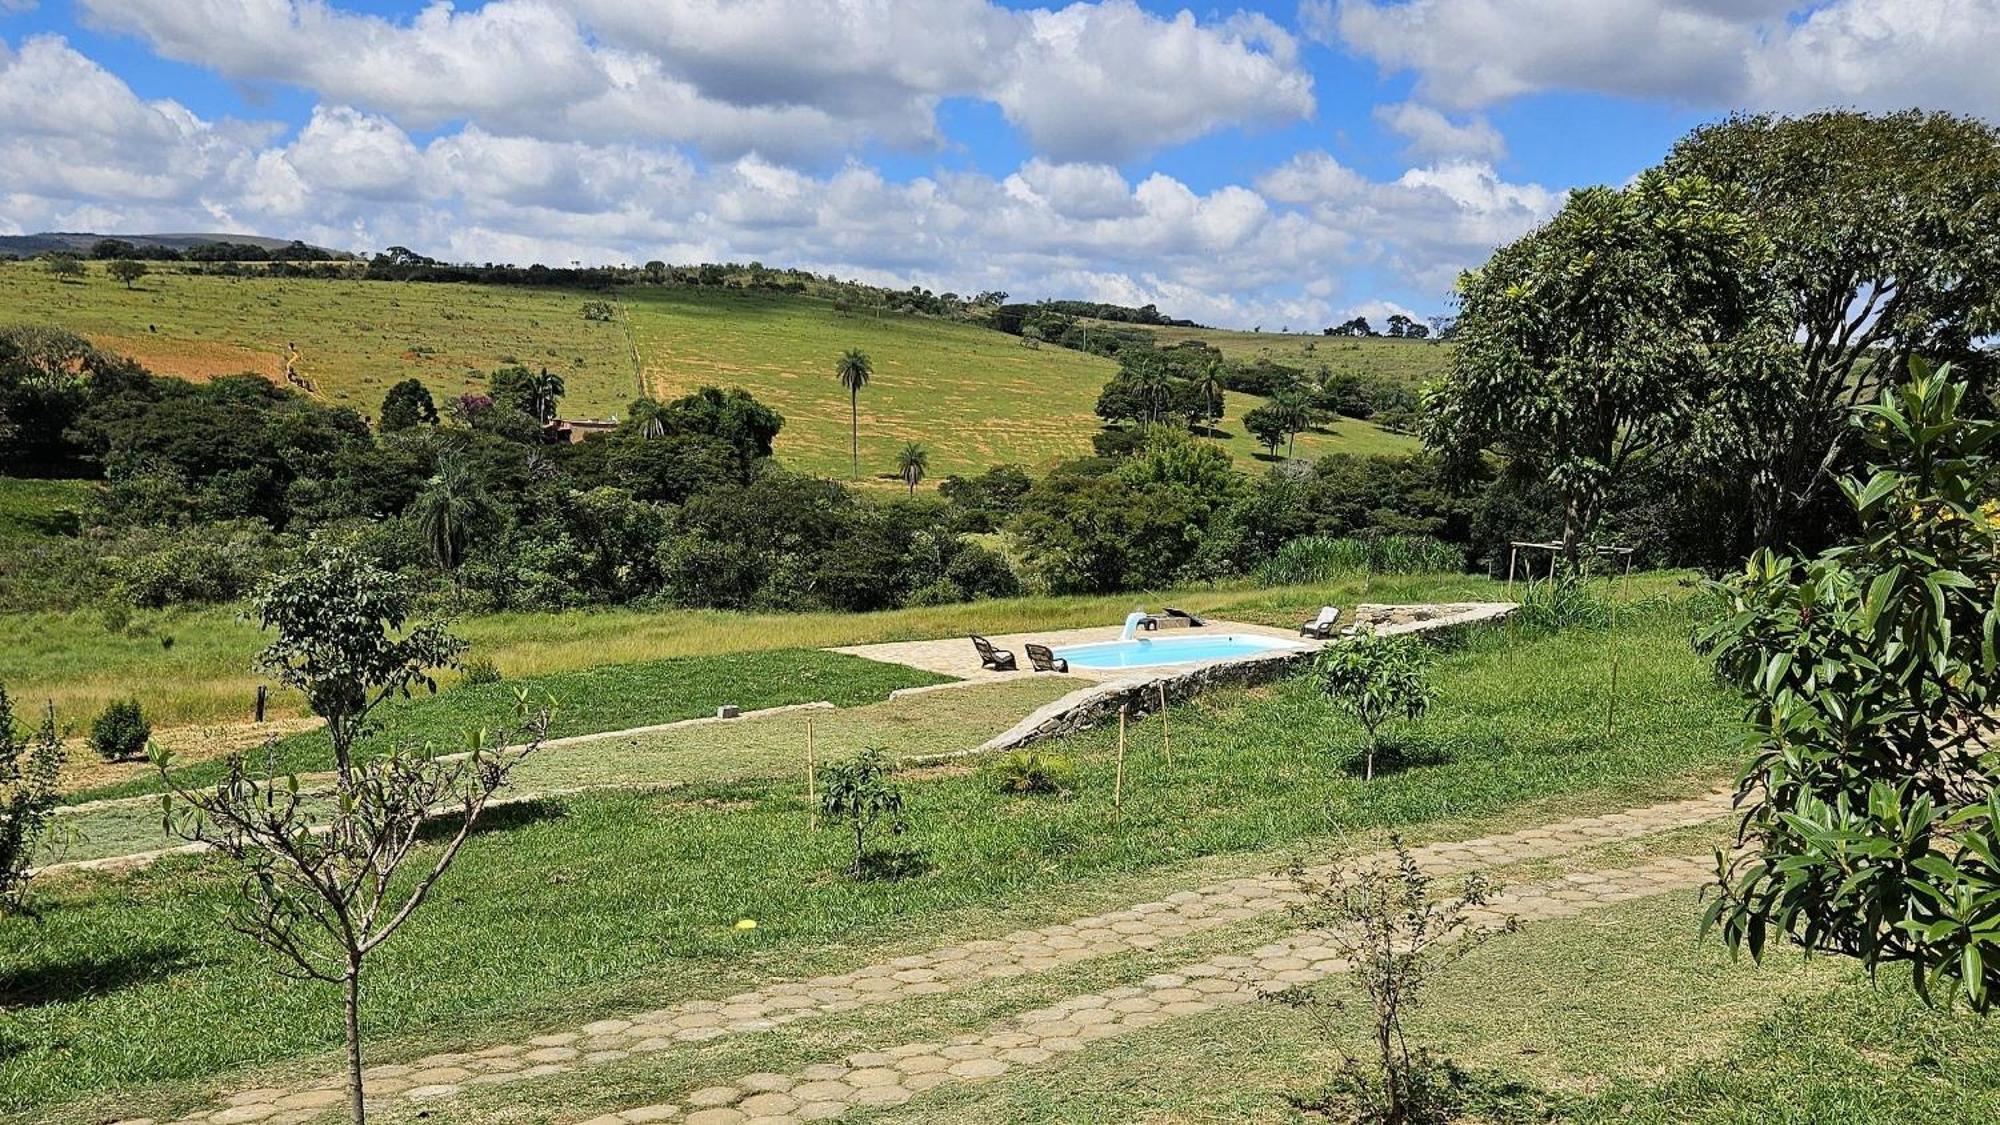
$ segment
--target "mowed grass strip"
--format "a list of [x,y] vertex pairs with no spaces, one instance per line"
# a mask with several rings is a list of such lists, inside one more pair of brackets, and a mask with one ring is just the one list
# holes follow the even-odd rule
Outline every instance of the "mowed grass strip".
[[298,347],[297,371],[314,382],[321,400],[375,416],[389,386],[406,378],[419,377],[439,400],[483,390],[491,370],[512,363],[548,368],[566,379],[565,414],[593,416],[621,414],[640,390],[623,324],[583,320],[581,306],[595,294],[570,290],[450,284],[212,276],[180,272],[180,267],[162,263],[130,290],[107,277],[102,263],[91,263],[82,282],[59,282],[37,263],[0,263],[0,324],[50,325],[77,332],[103,348],[134,358],[156,373],[198,380],[249,372],[282,382],[288,344]]
[[[1230,854],[1265,868],[1296,847],[1321,855],[1328,836],[1492,815],[1565,794],[1572,808],[1628,805],[1707,789],[1726,775],[1737,744],[1736,707],[1685,643],[1689,620],[1669,607],[1630,624],[1621,638],[1621,716],[1615,737],[1604,736],[1604,634],[1587,632],[1540,638],[1496,632],[1445,658],[1434,716],[1400,742],[1402,761],[1365,785],[1346,770],[1359,741],[1308,682],[1216,696],[1174,712],[1175,768],[1159,759],[1156,722],[1134,729],[1124,809],[1110,815],[1115,735],[1108,728],[1075,740],[1076,792],[1052,799],[1004,798],[981,772],[955,766],[908,779],[910,832],[894,843],[918,852],[931,869],[908,881],[854,883],[841,876],[851,842],[838,830],[810,834],[797,780],[700,787],[667,795],[589,795],[496,815],[416,922],[372,964],[365,1020],[371,1038],[438,1047],[483,1039],[494,1026],[576,1019],[614,997],[627,1007],[708,994],[748,957],[768,976],[869,959],[869,949],[953,928],[965,912],[987,912],[993,934],[1090,899],[1100,881]],[[119,1113],[117,1087],[196,1082],[239,1069],[323,1057],[341,1035],[333,995],[312,985],[275,988],[264,956],[216,923],[235,882],[215,860],[173,860],[134,876],[53,880],[39,890],[40,920],[0,920],[0,942],[15,951],[0,987],[8,1008],[0,1017],[0,1110],[25,1111],[92,1096],[89,1112]],[[740,917],[759,919],[752,932],[732,928]],[[157,1089],[135,1109],[160,1109]]]
[[[554,702],[548,737],[555,738],[648,726],[711,715],[722,705],[736,705],[744,711],[825,700],[842,707],[883,700],[894,689],[949,682],[949,678],[907,667],[812,649],[780,650],[606,665],[485,684],[462,684],[434,695],[420,694],[384,704],[372,717],[378,728],[361,745],[363,753],[428,743],[441,748],[462,749],[469,733],[517,726],[518,693],[526,692],[531,708]],[[323,732],[316,730],[285,736],[271,745],[268,761],[278,772],[312,772],[332,769],[332,750]],[[157,778],[143,772],[127,781],[69,794],[74,802],[156,791]],[[211,758],[176,769],[173,776],[188,786],[213,782],[224,775],[225,761]],[[259,750],[252,760],[266,761]]]
[[[968,750],[1007,729],[1036,707],[1077,688],[1076,681],[1050,677],[980,685],[833,710],[797,711],[551,748],[528,758],[514,771],[512,785],[517,795],[595,787],[688,785],[761,777],[789,777],[804,785],[808,727],[820,762],[875,746],[900,758]],[[164,834],[158,805],[150,801],[116,803],[65,817],[61,834],[50,841],[42,862],[90,859],[157,851],[183,842]]]
[[[815,647],[1116,624],[1134,607],[1174,605],[1201,614],[1279,626],[1295,624],[1324,604],[1496,599],[1505,595],[1505,585],[1469,575],[1374,577],[1359,573],[1320,585],[1260,589],[1247,582],[1095,596],[1027,597],[865,614],[622,609],[492,614],[459,620],[453,628],[472,643],[471,657],[491,659],[507,677],[515,679],[600,665],[786,648]],[[252,661],[269,639],[235,607],[134,613],[126,631],[109,632],[96,612],[0,614],[0,680],[19,699],[52,700],[70,723],[82,725],[109,701],[135,695],[159,727],[247,722],[260,681]],[[295,694],[273,691],[270,715],[297,716],[303,709]],[[1644,581],[1671,585],[1677,577]]]

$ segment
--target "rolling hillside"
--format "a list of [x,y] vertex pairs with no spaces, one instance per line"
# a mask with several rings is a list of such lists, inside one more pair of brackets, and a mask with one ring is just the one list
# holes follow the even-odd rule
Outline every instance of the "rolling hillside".
[[[787,416],[777,454],[795,468],[845,479],[849,471],[847,396],[832,373],[836,357],[852,346],[870,353],[876,374],[860,398],[861,475],[888,484],[901,445],[916,440],[930,451],[930,481],[1011,461],[1034,467],[1090,452],[1097,392],[1116,369],[1112,361],[1056,347],[1025,348],[1018,339],[976,325],[907,315],[841,311],[824,298],[708,288],[635,286],[619,290],[621,322],[585,321],[581,306],[594,295],[575,291],[450,284],[214,277],[161,267],[128,292],[94,265],[83,282],[61,283],[34,263],[0,264],[0,321],[52,324],[72,329],[159,372],[196,379],[248,371],[281,378],[287,341],[299,346],[298,368],[326,399],[374,415],[389,385],[415,375],[441,398],[483,388],[488,371],[512,362],[549,367],[568,382],[565,415],[620,416],[642,387],[666,397],[706,384],[745,387]],[[1325,358],[1350,357],[1360,363],[1441,355],[1437,349],[1397,343],[1175,330],[1209,336],[1234,355],[1244,341],[1310,341]],[[1414,449],[1413,440],[1361,422],[1345,420],[1299,438],[1297,455],[1307,459],[1329,452],[1390,453]],[[1257,400],[1232,394],[1222,426],[1229,450],[1246,465],[1261,451],[1235,421]]]
[[1221,329],[1164,327],[1147,329],[1164,345],[1192,339],[1211,344],[1233,361],[1261,358],[1311,371],[1324,364],[1333,374],[1376,375],[1418,386],[1442,373],[1453,345],[1427,340],[1394,339],[1383,337],[1359,338],[1299,334],[1259,333]]

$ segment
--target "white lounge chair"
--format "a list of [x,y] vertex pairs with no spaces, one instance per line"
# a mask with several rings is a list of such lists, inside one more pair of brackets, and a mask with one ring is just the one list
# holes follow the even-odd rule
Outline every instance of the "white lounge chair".
[[1340,611],[1336,606],[1323,606],[1316,619],[1300,626],[1299,631],[1301,636],[1322,640],[1331,639]]

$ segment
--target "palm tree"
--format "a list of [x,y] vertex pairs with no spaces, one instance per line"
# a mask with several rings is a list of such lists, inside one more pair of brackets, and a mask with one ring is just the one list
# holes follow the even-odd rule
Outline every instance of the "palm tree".
[[854,479],[858,479],[858,394],[872,376],[872,364],[867,354],[856,348],[849,348],[840,358],[836,367],[836,372],[841,384],[850,394],[851,451]]
[[1201,394],[1203,402],[1208,411],[1207,427],[1212,434],[1220,420],[1222,396],[1224,389],[1220,379],[1219,365],[1211,363],[1203,368],[1200,374],[1196,376],[1196,390]]
[[453,570],[462,558],[468,541],[473,533],[491,522],[497,509],[481,480],[467,469],[462,459],[453,457],[439,462],[437,471],[410,506],[420,532],[429,545],[440,568]]
[[912,497],[916,487],[924,478],[928,462],[928,453],[920,443],[910,442],[903,447],[898,456],[898,473],[908,486]]

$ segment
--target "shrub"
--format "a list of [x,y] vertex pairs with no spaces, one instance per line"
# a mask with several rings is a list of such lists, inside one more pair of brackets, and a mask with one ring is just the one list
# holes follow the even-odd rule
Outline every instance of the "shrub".
[[1559,572],[1555,578],[1528,584],[1520,600],[1520,607],[1511,618],[1516,627],[1530,631],[1553,632],[1572,627],[1601,628],[1609,623],[1609,605],[1591,589],[1587,578],[1577,572]]
[[16,726],[11,703],[4,685],[0,685],[0,914],[20,908],[31,873],[56,804],[56,785],[64,755],[52,708],[38,728],[31,732]]
[[89,742],[93,749],[108,762],[134,758],[143,752],[151,735],[151,728],[139,703],[134,699],[112,702],[93,721]]
[[1427,711],[1433,692],[1428,679],[1429,660],[1421,642],[1412,637],[1366,634],[1331,645],[1320,653],[1314,666],[1322,692],[1339,708],[1360,723],[1366,732],[1364,780],[1371,780],[1382,725],[1394,718],[1416,721]]
[[1030,751],[1017,751],[1000,758],[991,769],[996,789],[1001,793],[1022,795],[1062,793],[1072,788],[1075,775],[1073,764],[1066,757]]
[[604,322],[615,320],[615,310],[611,302],[603,300],[591,300],[584,303],[582,307],[582,315],[585,320]]
[[1844,477],[1840,487],[1857,520],[1854,540],[1809,560],[1760,551],[1724,588],[1731,612],[1702,639],[1748,700],[1755,756],[1738,783],[1741,851],[1717,854],[1717,896],[1705,920],[1731,945],[1761,958],[1770,939],[1857,958],[1871,973],[1896,962],[1910,967],[1917,990],[1934,1003],[1963,999],[1983,1011],[2000,999],[2000,958],[1994,942],[2000,892],[2000,778],[1989,751],[2000,686],[1996,645],[2000,616],[2000,423],[1979,417],[1966,384],[1916,366],[1909,384],[1890,388],[1856,420],[1874,455],[1866,476]]
[[465,661],[461,666],[461,686],[475,686],[502,682],[503,676],[495,662],[491,658],[481,657]]
[[891,778],[893,766],[883,750],[869,747],[851,758],[820,766],[821,814],[830,823],[845,823],[853,832],[854,852],[851,875],[862,878],[866,864],[865,834],[878,819],[888,818],[891,833],[899,835],[908,828],[903,816],[904,796]]
[[[1316,879],[1295,863],[1291,875],[1302,902],[1292,913],[1302,927],[1322,934],[1352,968],[1339,976],[1340,985],[1300,985],[1266,997],[1310,1014],[1321,1032],[1338,1046],[1340,1063],[1318,1093],[1294,1102],[1312,1115],[1397,1125],[1441,1125],[1459,1116],[1466,1094],[1464,1077],[1455,1066],[1421,1047],[1410,1049],[1403,1020],[1420,1007],[1428,985],[1436,975],[1495,936],[1519,928],[1511,916],[1490,927],[1476,922],[1476,913],[1490,906],[1494,890],[1482,874],[1468,876],[1456,898],[1440,899],[1400,838],[1393,838],[1393,861],[1353,868],[1337,867],[1331,875]],[[1351,1053],[1346,998],[1325,993],[1333,986],[1359,993],[1366,1003],[1374,1058],[1366,1059]]]

